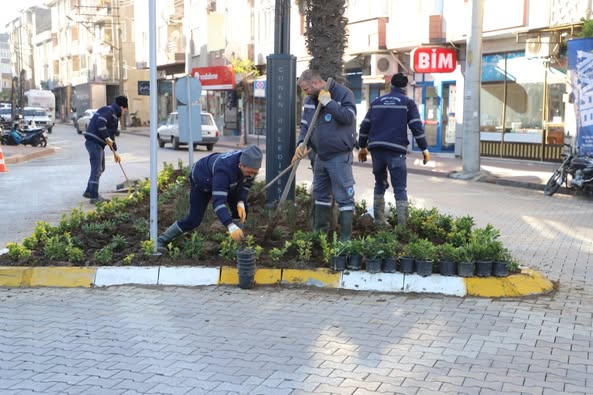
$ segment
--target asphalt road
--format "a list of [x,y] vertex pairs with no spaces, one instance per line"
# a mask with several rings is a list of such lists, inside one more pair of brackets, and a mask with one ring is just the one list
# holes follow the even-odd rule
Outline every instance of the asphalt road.
[[[311,289],[258,287],[248,291],[232,287],[114,287],[103,289],[0,289],[0,392],[15,394],[43,393],[136,394],[140,393],[185,394],[217,393],[224,394],[394,393],[415,394],[593,394],[593,203],[590,199],[561,195],[546,198],[541,191],[410,174],[409,190],[412,201],[419,207],[438,207],[441,212],[474,217],[479,227],[491,223],[502,231],[502,239],[519,261],[558,282],[558,290],[550,295],[517,299],[454,298],[438,296],[340,292]],[[21,234],[31,228],[39,213],[55,218],[79,204],[88,169],[84,150],[78,139],[59,129],[52,140],[63,141],[64,150],[52,157],[10,166],[11,188],[3,180],[0,193],[10,199],[8,219],[3,214],[0,229],[17,228],[12,222],[19,216]],[[122,136],[120,145],[127,171],[134,177],[147,175],[147,138]],[[357,199],[372,199],[370,168],[355,167]],[[116,166],[110,161],[101,189],[108,190],[121,180]],[[159,149],[159,160],[187,155]],[[306,181],[311,172],[303,166],[296,181]]]

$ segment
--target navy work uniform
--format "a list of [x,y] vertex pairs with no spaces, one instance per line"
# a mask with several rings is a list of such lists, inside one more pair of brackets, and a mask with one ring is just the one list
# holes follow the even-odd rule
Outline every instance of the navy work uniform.
[[[356,142],[356,110],[354,94],[349,89],[333,81],[329,89],[332,98],[321,110],[316,124],[310,139],[309,144],[316,154],[314,165],[313,195],[315,206],[315,231],[326,230],[330,215],[333,195],[340,211],[341,239],[349,240],[351,235],[351,226],[354,207],[354,179],[352,171],[352,150]],[[302,143],[312,120],[319,100],[311,96],[306,96],[301,121],[301,129],[298,144]]]
[[[384,223],[385,204],[384,199],[384,194],[389,185],[387,181],[387,171],[389,171],[395,198],[398,223],[405,223],[408,209],[407,180],[406,154],[409,143],[407,131],[409,127],[420,149],[428,155],[427,146],[423,124],[416,104],[412,99],[406,96],[404,88],[407,84],[407,78],[399,73],[392,80],[391,92],[376,99],[372,103],[360,127],[358,143],[362,153],[367,146],[371,153],[373,172],[375,178],[374,193],[374,214],[376,223]],[[366,160],[366,149],[362,160],[360,152],[358,158],[362,161]],[[403,78],[397,79],[398,75]]]

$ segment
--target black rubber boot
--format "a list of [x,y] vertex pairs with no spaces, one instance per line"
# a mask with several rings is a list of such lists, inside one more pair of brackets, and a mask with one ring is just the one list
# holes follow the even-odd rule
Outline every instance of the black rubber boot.
[[353,211],[340,211],[340,241],[350,241],[351,239],[352,233]]
[[376,195],[374,197],[373,211],[374,215],[374,221],[375,225],[384,225],[386,224],[385,219],[385,203],[384,196],[380,196]]
[[331,207],[322,205],[315,205],[314,224],[314,232],[327,232],[328,230],[329,223],[331,212]]
[[157,240],[157,251],[161,253],[167,252],[167,247],[168,243],[178,236],[182,234],[183,232],[176,222],[171,225],[168,229],[159,236]]

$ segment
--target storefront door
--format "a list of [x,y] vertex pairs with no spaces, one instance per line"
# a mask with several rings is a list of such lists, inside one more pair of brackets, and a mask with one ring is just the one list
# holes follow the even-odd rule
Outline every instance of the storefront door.
[[[426,82],[421,85],[421,99],[416,97],[420,114],[423,120],[424,127],[429,150],[436,152],[446,152],[453,151],[455,140],[455,109],[456,87],[455,82],[443,82],[434,87],[434,82]],[[415,140],[412,145],[417,148]],[[416,93],[420,93],[420,89]]]

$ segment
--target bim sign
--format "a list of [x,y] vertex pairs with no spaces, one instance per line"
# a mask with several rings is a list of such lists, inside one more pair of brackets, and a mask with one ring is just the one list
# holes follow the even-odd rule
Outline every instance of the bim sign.
[[413,71],[419,73],[446,73],[453,72],[456,68],[456,51],[452,48],[447,48],[435,47],[431,48],[425,47],[414,49],[411,54],[412,66]]

